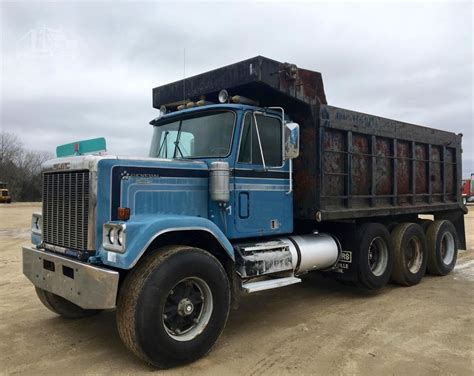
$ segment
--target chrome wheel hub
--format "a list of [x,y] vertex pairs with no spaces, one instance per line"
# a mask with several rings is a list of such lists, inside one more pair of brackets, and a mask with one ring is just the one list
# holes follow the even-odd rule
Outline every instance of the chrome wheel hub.
[[199,335],[206,327],[210,320],[213,309],[213,299],[211,290],[207,283],[202,279],[197,277],[190,277],[182,280],[175,285],[169,292],[163,308],[162,321],[164,328],[169,336],[175,340],[180,341],[190,341]]
[[177,311],[180,316],[188,316],[193,313],[194,309],[194,306],[192,302],[187,298],[185,298],[181,300],[178,305]]
[[379,276],[383,275],[387,267],[388,263],[388,249],[386,244],[384,240],[380,237],[375,237],[371,242],[369,246],[368,255],[368,264],[371,271],[375,276]]
[[423,262],[423,257],[422,246],[420,241],[417,237],[413,237],[409,240],[407,248],[405,251],[407,266],[410,272],[414,274],[418,273],[420,269]]

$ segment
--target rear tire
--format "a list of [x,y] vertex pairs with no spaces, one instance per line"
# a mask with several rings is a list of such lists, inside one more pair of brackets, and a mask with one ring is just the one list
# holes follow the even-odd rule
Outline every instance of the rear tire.
[[389,232],[384,225],[376,223],[367,223],[357,228],[356,243],[358,248],[357,252],[358,280],[359,285],[370,290],[376,290],[385,286],[390,278],[393,266],[393,248]]
[[436,220],[428,228],[426,236],[427,236],[428,250],[428,263],[427,267],[430,274],[442,276],[446,275],[453,270],[457,260],[458,248],[458,239],[456,231],[453,224],[447,220]]
[[226,324],[230,306],[230,293],[229,282],[224,268],[216,258],[204,250],[187,246],[169,246],[153,252],[137,266],[126,278],[119,294],[117,309],[117,325],[120,336],[127,347],[140,358],[159,368],[167,368],[192,362],[208,353],[221,334]]
[[57,314],[65,318],[72,319],[77,319],[92,316],[102,311],[100,310],[88,309],[84,309],[73,303],[57,295],[37,287],[36,288],[36,293],[38,297],[45,307]]
[[422,228],[426,235],[426,233],[428,228],[431,224],[434,221],[427,219],[418,219],[417,224],[419,224]]
[[392,280],[397,283],[404,286],[410,286],[418,284],[425,274],[428,257],[427,248],[427,241],[423,229],[419,224],[413,223],[402,223],[395,228],[392,233],[392,238],[394,246],[394,266],[392,274]]

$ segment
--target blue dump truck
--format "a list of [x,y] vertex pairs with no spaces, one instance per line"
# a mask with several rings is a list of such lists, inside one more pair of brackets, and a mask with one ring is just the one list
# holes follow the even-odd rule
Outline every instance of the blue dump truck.
[[[125,345],[137,356],[156,367],[165,368],[194,361],[209,352],[224,329],[231,306],[237,308],[241,295],[297,284],[306,273],[314,272],[371,290],[381,289],[390,281],[406,287],[418,284],[426,272],[443,277],[455,267],[458,249],[466,248],[464,224],[465,207],[461,196],[461,135],[338,108],[327,104],[321,74],[259,56],[153,89],[153,105],[160,113],[150,124],[151,144],[149,157],[135,158],[87,154],[57,158],[44,164],[42,213],[32,214],[32,246],[23,247],[23,272],[34,285],[39,299],[49,309],[65,318],[79,318],[115,308],[118,331]],[[419,219],[421,213],[431,219]]]

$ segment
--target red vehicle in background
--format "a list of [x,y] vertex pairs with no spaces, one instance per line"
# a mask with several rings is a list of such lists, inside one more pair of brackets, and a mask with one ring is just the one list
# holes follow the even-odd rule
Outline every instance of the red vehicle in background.
[[473,202],[474,200],[474,173],[471,173],[470,179],[466,179],[462,180],[463,186],[462,196],[464,205],[468,202]]

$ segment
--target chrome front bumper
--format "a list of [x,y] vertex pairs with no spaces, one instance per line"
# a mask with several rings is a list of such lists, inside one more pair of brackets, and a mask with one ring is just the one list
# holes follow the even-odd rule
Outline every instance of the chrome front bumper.
[[85,309],[107,309],[115,307],[117,295],[119,279],[119,273],[117,272],[95,266],[77,261],[58,255],[28,247],[23,247],[23,273],[35,286],[60,296],[73,303]]

